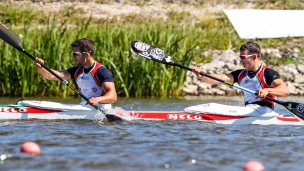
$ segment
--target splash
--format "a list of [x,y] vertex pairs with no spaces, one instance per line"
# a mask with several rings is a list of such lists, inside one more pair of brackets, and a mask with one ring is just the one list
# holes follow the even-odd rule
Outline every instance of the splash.
[[125,121],[130,121],[134,119],[133,115],[130,115],[130,112],[126,111],[121,107],[116,107],[114,108],[109,109],[102,111],[98,111],[98,112],[95,116],[94,122],[98,123],[98,124],[102,123],[101,124],[107,123],[107,119],[104,113],[105,113],[118,116],[124,120]]
[[1,154],[0,157],[0,164],[3,164],[5,160],[12,157],[12,154]]
[[103,112],[105,111],[99,111],[99,109],[96,115],[95,114],[95,118],[96,119],[92,120],[98,124],[101,123],[105,123],[107,120],[105,114]]
[[127,121],[129,121],[133,120],[133,118],[130,114],[130,112],[126,111],[121,107],[116,107],[107,111],[109,112],[107,113],[112,114],[118,116]]

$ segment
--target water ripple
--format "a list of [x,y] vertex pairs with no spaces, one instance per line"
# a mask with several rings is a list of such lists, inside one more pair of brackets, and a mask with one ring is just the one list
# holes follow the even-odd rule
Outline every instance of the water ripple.
[[[235,171],[242,170],[243,165],[250,160],[257,160],[263,163],[268,171],[284,171],[288,170],[301,171],[301,167],[304,157],[301,148],[304,144],[303,126],[245,125],[223,125],[193,121],[134,121],[117,124],[98,123],[91,121],[74,120],[70,121],[45,121],[33,120],[31,121],[6,121],[0,122],[0,155],[6,156],[0,162],[0,170],[15,170],[19,171],[32,170],[99,170],[152,171],[170,170],[179,171],[199,171],[203,170],[210,171]],[[41,156],[34,156],[18,152],[23,142],[33,141],[40,145],[41,151]],[[171,100],[169,106],[182,106],[182,100]],[[196,101],[186,101],[188,106],[200,103]],[[145,106],[150,107],[154,103],[160,103],[149,100]]]

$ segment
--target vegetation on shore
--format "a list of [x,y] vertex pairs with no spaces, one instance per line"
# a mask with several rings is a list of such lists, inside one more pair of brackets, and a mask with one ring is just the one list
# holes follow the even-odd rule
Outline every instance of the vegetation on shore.
[[[175,67],[154,63],[133,54],[130,48],[131,40],[139,40],[158,47],[164,50],[180,63],[187,66],[194,61],[198,63],[209,63],[212,56],[203,56],[204,50],[224,50],[229,49],[236,50],[245,41],[240,39],[224,13],[220,12],[204,15],[198,20],[194,20],[189,12],[171,10],[165,22],[155,18],[150,18],[137,14],[126,15],[121,18],[116,17],[102,18],[86,17],[81,14],[86,12],[82,9],[77,9],[72,6],[68,6],[57,12],[42,13],[31,6],[19,6],[8,3],[0,3],[0,20],[7,25],[18,35],[27,51],[44,59],[48,67],[60,70],[69,68],[73,66],[70,43],[79,38],[88,37],[95,41],[97,49],[95,58],[113,72],[117,89],[119,96],[134,97],[167,96],[177,96],[182,95],[182,87],[185,80],[186,71]],[[37,72],[33,61],[23,54],[0,40],[0,68],[0,96],[56,96],[65,97],[75,94],[60,82],[48,81],[42,78]],[[303,48],[299,43],[303,42],[303,38],[283,38],[281,39],[267,39],[257,40],[262,47],[281,47],[291,43],[293,47],[299,47],[303,53]],[[285,0],[272,1],[271,4],[283,4],[282,9],[298,9],[303,7],[302,3]],[[269,64],[295,63],[294,59],[285,58],[289,60],[268,60]],[[255,7],[262,9],[267,7],[268,3],[258,2]],[[145,5],[144,1],[138,1],[137,5]],[[238,4],[242,5],[244,2],[238,0]]]

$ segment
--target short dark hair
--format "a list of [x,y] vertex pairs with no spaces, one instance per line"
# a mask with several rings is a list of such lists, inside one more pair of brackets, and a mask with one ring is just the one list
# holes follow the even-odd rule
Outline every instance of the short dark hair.
[[82,53],[83,52],[90,52],[91,56],[93,56],[95,52],[95,45],[94,41],[88,38],[81,38],[83,39],[79,39],[75,41],[72,43],[71,44],[72,47],[79,47]]
[[261,50],[259,45],[257,45],[259,44],[253,41],[248,41],[240,47],[240,51],[243,52],[247,50],[249,54],[257,54],[260,58],[261,56]]

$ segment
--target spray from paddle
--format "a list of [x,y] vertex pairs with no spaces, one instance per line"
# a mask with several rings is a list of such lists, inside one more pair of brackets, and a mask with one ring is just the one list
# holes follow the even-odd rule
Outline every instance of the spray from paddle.
[[105,116],[102,112],[98,111],[96,115],[95,114],[95,119],[92,121],[98,124],[107,122],[107,120]]
[[[121,107],[116,107],[109,109],[105,111],[107,113],[111,115],[114,115],[118,117],[124,118],[124,121],[130,121],[134,119],[135,118],[130,115],[130,112],[126,111]],[[103,124],[101,125],[108,124],[107,119],[103,113],[102,112],[98,112],[95,116],[94,122],[98,124]],[[116,121],[116,123],[122,123],[117,121]]]
[[125,111],[122,107],[116,107],[107,111],[110,112],[108,113],[119,116],[123,118],[128,121],[131,121],[134,117],[131,116],[129,111]]

